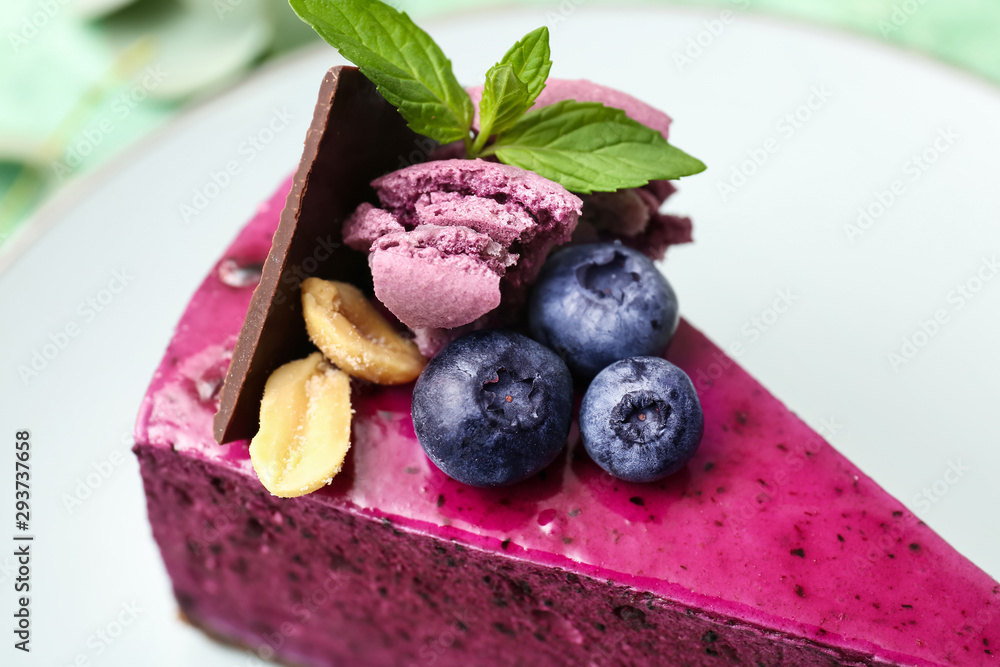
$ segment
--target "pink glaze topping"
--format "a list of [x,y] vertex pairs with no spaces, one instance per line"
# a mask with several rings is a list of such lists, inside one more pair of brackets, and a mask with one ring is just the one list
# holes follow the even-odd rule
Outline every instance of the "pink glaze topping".
[[[410,387],[368,388],[356,394],[353,445],[344,471],[317,496],[334,507],[390,519],[394,524],[477,548],[631,585],[686,605],[830,645],[868,652],[877,660],[908,665],[995,665],[1000,639],[1000,586],[958,553],[794,415],[698,331],[683,321],[668,356],[694,378],[705,412],[705,437],[689,467],[660,484],[627,484],[609,477],[587,458],[574,427],[568,451],[538,477],[504,490],[478,490],[450,480],[426,459],[415,438],[409,414]],[[211,436],[218,387],[251,296],[252,286],[233,287],[220,280],[220,268],[263,262],[289,186],[286,182],[244,230],[192,300],[143,403],[137,426],[136,441],[224,465],[253,477],[245,441],[219,447]]]

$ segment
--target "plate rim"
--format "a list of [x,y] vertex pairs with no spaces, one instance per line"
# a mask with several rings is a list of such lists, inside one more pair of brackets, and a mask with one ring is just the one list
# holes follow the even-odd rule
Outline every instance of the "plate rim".
[[[73,208],[103,181],[109,180],[122,171],[151,145],[223,104],[238,91],[255,85],[317,55],[319,51],[333,48],[321,42],[298,48],[266,63],[243,79],[232,81],[206,94],[99,166],[71,180],[29,216],[0,248],[0,280],[51,229],[59,223],[66,211]],[[608,0],[602,0],[599,4],[581,8],[586,13],[657,13],[715,17],[726,11],[748,16],[755,22],[797,32],[813,33],[824,38],[845,40],[862,48],[873,48],[918,61],[924,66],[936,69],[1000,96],[1000,82],[910,45],[889,42],[844,26],[817,23],[802,17],[776,14],[751,6],[747,9],[637,3],[615,8]],[[423,23],[431,29],[485,15],[523,13],[531,10],[527,4],[497,4],[484,7],[464,7],[429,16]],[[330,67],[348,62],[337,52],[332,51]],[[539,13],[545,10],[537,6]]]

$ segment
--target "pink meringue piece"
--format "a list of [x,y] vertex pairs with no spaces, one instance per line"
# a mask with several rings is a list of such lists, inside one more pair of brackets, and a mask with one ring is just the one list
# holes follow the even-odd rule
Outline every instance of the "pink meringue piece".
[[369,257],[376,296],[399,320],[411,328],[453,328],[473,322],[499,305],[503,278],[505,295],[516,291],[534,280],[551,248],[569,240],[578,220],[583,201],[561,186],[530,171],[489,161],[452,159],[422,163],[387,174],[372,182],[382,208],[363,203],[344,225],[345,242],[353,248],[371,253]]

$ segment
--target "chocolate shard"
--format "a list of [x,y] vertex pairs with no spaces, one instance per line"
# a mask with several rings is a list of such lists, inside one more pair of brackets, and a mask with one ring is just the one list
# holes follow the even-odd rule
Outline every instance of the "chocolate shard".
[[214,419],[214,436],[220,444],[252,437],[259,429],[259,406],[267,378],[276,367],[307,354],[312,349],[303,324],[299,286],[306,276],[351,282],[363,287],[370,282],[365,256],[342,245],[341,224],[361,202],[374,198],[369,183],[379,176],[426,156],[429,141],[410,131],[396,109],[379,94],[373,84],[354,67],[332,67],[324,77],[300,161],[269,254],[238,339],[221,394],[220,408]]

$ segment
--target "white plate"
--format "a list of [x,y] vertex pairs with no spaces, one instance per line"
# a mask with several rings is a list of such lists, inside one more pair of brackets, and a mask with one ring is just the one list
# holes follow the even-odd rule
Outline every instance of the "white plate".
[[[1000,492],[996,421],[1000,364],[1000,278],[976,285],[1000,249],[1000,188],[996,186],[1000,90],[944,66],[867,41],[746,14],[723,23],[719,13],[653,9],[620,12],[581,8],[565,15],[541,10],[504,11],[433,22],[430,30],[457,63],[458,78],[473,84],[516,38],[543,22],[551,25],[556,77],[589,77],[638,95],[675,116],[673,141],[710,164],[710,172],[685,181],[670,207],[695,218],[697,244],[671,251],[666,267],[688,318],[722,345],[744,344],[738,360],[815,427],[834,421],[833,444],[994,577],[1000,576]],[[211,664],[248,665],[248,655],[216,645],[178,621],[170,587],[149,530],[137,468],[128,439],[141,397],[190,294],[238,229],[296,163],[321,75],[339,58],[324,48],[281,64],[181,118],[131,156],[87,181],[40,214],[45,233],[0,277],[2,438],[9,443],[18,428],[31,428],[33,445],[33,652],[22,664]],[[69,325],[79,327],[36,377],[24,382],[17,370]],[[874,209],[897,180],[895,201],[851,242],[845,233],[861,207]],[[13,521],[12,462],[0,482],[0,514]],[[917,338],[917,355],[895,370],[886,356],[902,347],[902,337]],[[207,189],[212,198],[205,210],[185,224],[179,208]],[[0,572],[0,612],[14,613],[10,569]],[[753,173],[724,200],[718,186],[733,179],[733,168]],[[211,178],[233,160],[241,172],[215,189]],[[127,271],[129,283],[117,294],[108,291],[116,271]],[[121,631],[123,603],[143,610]],[[940,310],[947,321],[921,334],[921,324]],[[70,510],[65,501],[76,493],[90,496]],[[675,55],[690,48],[693,62],[679,65]],[[957,284],[980,290],[963,302]],[[255,154],[249,136],[268,142]],[[926,170],[909,161],[926,152]],[[779,297],[790,290],[793,302],[786,310]],[[14,654],[8,634],[2,655]]]

